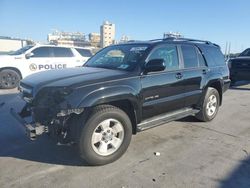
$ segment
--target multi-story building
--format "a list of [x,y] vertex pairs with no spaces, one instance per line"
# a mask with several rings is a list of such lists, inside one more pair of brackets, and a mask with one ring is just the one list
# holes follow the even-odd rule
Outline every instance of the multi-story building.
[[87,40],[86,42],[85,35],[83,33],[77,32],[62,32],[56,31],[48,35],[48,42],[54,44],[58,45],[75,46],[83,47],[86,46],[90,46],[90,44]]
[[106,20],[103,24],[103,26],[102,24],[100,28],[101,40],[101,46],[102,48],[110,45],[115,43],[115,24],[110,23],[107,21]]
[[96,47],[100,47],[100,34],[98,33],[90,33],[89,36],[89,41],[91,45],[92,46]]

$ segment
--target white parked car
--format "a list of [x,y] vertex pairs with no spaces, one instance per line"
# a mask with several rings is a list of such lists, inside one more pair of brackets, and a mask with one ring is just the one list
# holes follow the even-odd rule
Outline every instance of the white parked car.
[[6,89],[14,88],[18,86],[20,80],[31,74],[36,73],[42,71],[53,69],[60,69],[68,67],[73,67],[82,66],[92,55],[90,49],[69,47],[56,46],[52,45],[37,45],[33,46],[26,46],[8,55],[0,55],[0,87]]

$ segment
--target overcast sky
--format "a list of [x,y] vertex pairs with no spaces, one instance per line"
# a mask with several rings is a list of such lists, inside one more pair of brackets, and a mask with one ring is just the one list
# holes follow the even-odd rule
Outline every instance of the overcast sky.
[[250,0],[159,0],[126,0],[122,1],[114,0],[90,0],[92,1],[77,0],[0,0],[0,35],[5,36],[25,38],[30,38],[37,41],[46,41],[48,33],[52,32],[52,29],[74,32],[78,31],[87,34],[91,32],[99,32],[101,23],[106,20],[116,24],[116,39],[119,40],[122,35],[127,35],[136,40],[142,40],[158,38],[162,38],[164,32],[174,31],[182,33],[185,37],[210,40],[221,45],[223,52],[226,42],[231,42],[233,52],[240,52],[245,48],[250,47]]

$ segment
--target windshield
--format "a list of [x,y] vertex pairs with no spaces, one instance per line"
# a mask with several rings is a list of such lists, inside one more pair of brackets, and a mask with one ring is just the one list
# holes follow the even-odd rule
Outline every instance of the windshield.
[[114,69],[130,71],[134,69],[138,64],[141,60],[144,55],[146,50],[149,47],[146,45],[118,45],[116,46],[111,46],[104,49],[91,58],[84,66],[90,67],[94,67],[110,69]]
[[34,46],[31,45],[27,45],[29,46],[26,46],[22,48],[19,49],[19,50],[9,53],[9,55],[20,55],[24,53],[28,50]]

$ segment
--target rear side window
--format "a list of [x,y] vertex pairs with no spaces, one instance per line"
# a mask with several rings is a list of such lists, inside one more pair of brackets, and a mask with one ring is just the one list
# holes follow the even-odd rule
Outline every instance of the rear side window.
[[54,53],[53,52],[54,56],[55,57],[73,57],[74,56],[71,50],[72,49],[66,48],[58,47],[54,47],[52,48]]
[[208,65],[209,66],[220,66],[225,65],[225,60],[223,55],[220,49],[221,48],[219,48],[215,46],[200,46],[200,48],[202,51]]
[[81,49],[77,48],[79,49],[76,48],[76,50],[82,55],[80,56],[87,57],[91,57],[92,55],[91,51],[87,49]]
[[51,57],[51,51],[49,47],[39,47],[35,49],[31,52],[35,55],[31,56],[33,57],[31,58],[36,57],[34,58],[39,57]]
[[168,45],[160,47],[159,47],[154,50],[150,55],[148,59],[148,61],[154,59],[164,59],[165,64],[166,66],[166,70],[175,70],[179,69],[179,61],[178,57],[177,48],[176,46]]
[[181,46],[184,62],[184,68],[191,68],[198,67],[198,60],[197,51],[195,47],[190,45],[185,45]]

